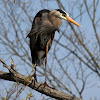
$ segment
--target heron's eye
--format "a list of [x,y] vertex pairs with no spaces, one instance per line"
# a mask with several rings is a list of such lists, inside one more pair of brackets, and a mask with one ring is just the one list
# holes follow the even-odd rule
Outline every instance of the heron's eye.
[[62,14],[62,16],[66,17],[66,14]]

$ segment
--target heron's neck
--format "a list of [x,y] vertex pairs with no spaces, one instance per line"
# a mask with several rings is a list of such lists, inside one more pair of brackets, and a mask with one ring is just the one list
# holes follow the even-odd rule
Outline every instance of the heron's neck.
[[59,18],[51,14],[49,14],[48,17],[49,20],[52,24],[55,29],[55,30],[59,29],[62,24],[62,20]]

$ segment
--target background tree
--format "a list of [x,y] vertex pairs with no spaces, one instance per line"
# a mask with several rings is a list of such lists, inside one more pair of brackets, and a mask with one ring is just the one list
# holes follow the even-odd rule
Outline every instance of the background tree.
[[[48,85],[54,88],[64,92],[70,95],[74,95],[80,98],[87,100],[95,100],[95,99],[99,100],[100,98],[98,91],[100,90],[100,35],[100,29],[99,31],[100,24],[100,20],[99,9],[100,1],[98,0],[63,0],[28,0],[30,1],[23,0],[19,0],[15,1],[15,3],[11,0],[0,0],[0,55],[0,59],[7,63],[6,64],[10,66],[12,61],[11,58],[14,60],[14,63],[18,72],[27,76],[31,75],[33,73],[32,70],[32,66],[29,45],[29,39],[27,38],[26,37],[29,32],[31,28],[32,22],[35,15],[40,9],[42,9],[46,8],[52,10],[57,8],[63,9],[67,12],[68,12],[70,16],[78,22],[84,28],[79,28],[74,25],[64,21],[62,26],[60,29],[60,34],[56,32],[55,39],[53,43],[52,50],[51,49],[48,55],[47,74]],[[44,96],[46,100],[47,99],[52,98],[42,95],[34,90],[33,90],[18,83],[9,82],[9,81],[0,80],[0,92],[1,90],[0,97],[1,99],[6,98],[5,97],[9,99],[20,99],[33,98],[37,100],[42,99]],[[38,82],[43,84],[44,80],[44,68],[42,65],[41,67],[37,67]],[[9,71],[3,67],[2,68],[2,63],[0,63],[0,71]]]

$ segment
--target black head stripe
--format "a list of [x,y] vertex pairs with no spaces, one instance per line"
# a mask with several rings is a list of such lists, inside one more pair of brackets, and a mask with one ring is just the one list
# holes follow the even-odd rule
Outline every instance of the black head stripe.
[[56,10],[65,15],[66,15],[66,14],[63,10],[59,9]]
[[47,9],[42,9],[44,10],[40,10],[36,15],[33,21],[32,27],[34,27],[34,22],[35,24],[36,18],[38,18],[39,17],[41,21],[42,14],[45,13],[49,13],[51,11]]
[[36,15],[35,18],[38,17],[42,17],[42,14],[45,13],[49,13],[51,11],[47,9],[42,9],[44,10],[40,10]]

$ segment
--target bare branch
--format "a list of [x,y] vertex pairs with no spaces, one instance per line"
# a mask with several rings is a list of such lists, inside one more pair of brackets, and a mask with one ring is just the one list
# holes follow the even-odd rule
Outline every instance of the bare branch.
[[[34,80],[29,78],[29,77],[26,76],[19,73],[15,71],[10,68],[9,69],[11,73],[4,72],[0,71],[0,79],[4,79],[5,80],[17,82],[22,83],[22,84],[27,86],[39,92],[51,97],[56,99],[63,100],[81,100],[76,97],[74,96],[71,96],[63,92],[61,92],[57,90],[56,90],[44,85],[45,84],[41,84],[37,82],[34,82]],[[4,62],[1,60],[0,60],[3,64],[7,66],[5,63],[6,62]]]

